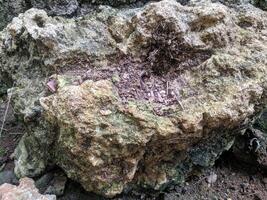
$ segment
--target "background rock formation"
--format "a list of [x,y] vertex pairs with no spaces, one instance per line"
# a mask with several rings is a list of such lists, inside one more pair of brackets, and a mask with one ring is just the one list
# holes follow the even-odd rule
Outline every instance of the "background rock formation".
[[[71,16],[75,17],[90,12],[95,5],[101,5],[99,4],[115,6],[116,7],[121,5],[125,5],[137,2],[137,0],[10,0],[0,0],[0,30],[4,28],[7,24],[9,22],[15,17],[29,9],[32,8],[44,9],[49,15],[64,16],[71,17]],[[140,1],[141,4],[146,1]]]
[[12,104],[19,118],[27,128],[27,133],[21,141],[16,151],[16,174],[21,177],[40,175],[48,165],[55,164],[62,168],[70,178],[80,182],[86,190],[95,192],[111,197],[137,185],[160,190],[172,183],[179,183],[195,167],[209,167],[223,151],[230,148],[235,138],[266,105],[267,76],[267,12],[248,4],[242,3],[233,5],[206,1],[193,1],[181,3],[171,0],[165,0],[148,4],[138,8],[116,8],[108,6],[100,6],[93,9],[87,14],[77,18],[53,17],[48,15],[71,15],[78,5],[76,1],[64,1],[59,6],[56,1],[43,3],[34,1],[30,4],[48,10],[31,9],[15,18],[0,34],[0,81],[7,83],[2,89],[9,87],[8,94],[12,96]]
[[[144,5],[148,0],[143,1],[137,0],[60,0],[47,0],[49,1],[43,0],[0,0],[0,30],[4,28],[7,24],[9,22],[15,17],[19,14],[31,8],[44,9],[50,15],[73,17],[81,16],[88,13],[94,10],[94,6],[103,4],[104,5],[108,5],[116,7],[121,6],[125,6],[129,5],[130,7]],[[267,10],[267,4],[266,0],[212,0],[212,2],[219,1],[217,2],[225,3],[228,5],[242,4],[246,3],[250,3],[264,10]],[[195,2],[195,0],[176,0],[183,5],[189,4]]]

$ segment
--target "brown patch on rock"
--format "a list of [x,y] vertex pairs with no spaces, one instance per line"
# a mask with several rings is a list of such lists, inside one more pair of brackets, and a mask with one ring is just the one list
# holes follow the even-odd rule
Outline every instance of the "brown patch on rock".
[[[65,74],[72,74],[75,76],[82,76],[82,81],[89,80],[97,81],[99,80],[108,79],[112,81],[121,99],[125,103],[132,100],[136,100],[147,101],[152,103],[156,103],[155,110],[156,114],[161,115],[166,114],[169,112],[161,113],[157,107],[165,106],[178,105],[182,106],[180,102],[181,95],[179,90],[184,87],[188,87],[188,84],[184,75],[183,71],[186,71],[185,63],[181,61],[174,63],[162,55],[153,55],[158,59],[165,60],[164,68],[161,70],[157,70],[157,66],[154,65],[153,62],[148,61],[142,62],[135,61],[130,58],[121,58],[118,63],[110,66],[101,68],[97,67],[93,68],[93,67],[88,70],[84,70],[80,69],[75,71],[71,70],[67,72],[62,72]],[[209,54],[205,53],[198,61],[192,61],[190,66],[187,59],[187,67],[193,67],[198,65],[208,59]],[[195,94],[193,90],[191,95]],[[72,68],[69,65],[67,68]]]

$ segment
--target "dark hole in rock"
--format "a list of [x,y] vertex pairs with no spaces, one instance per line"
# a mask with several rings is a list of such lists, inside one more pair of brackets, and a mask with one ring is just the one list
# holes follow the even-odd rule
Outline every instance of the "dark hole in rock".
[[166,23],[164,24],[160,24],[156,29],[152,35],[151,48],[148,59],[152,66],[152,71],[157,75],[161,75],[165,74],[171,70],[177,73],[184,71],[197,66],[206,60],[211,57],[212,53],[211,50],[202,49],[194,48],[183,39],[183,35],[178,35],[179,31],[175,30],[171,23]]
[[176,0],[182,5],[187,5],[190,1],[191,0]]
[[13,83],[12,77],[7,73],[5,72],[1,72],[2,74],[1,73],[0,78],[3,80],[1,81],[0,82],[0,97],[5,96],[7,94],[7,90],[12,87]]
[[25,3],[25,7],[29,9],[33,6],[32,5],[31,0],[26,0],[24,1]]
[[265,0],[255,0],[251,2],[257,7],[263,10],[267,10],[267,1]]
[[36,23],[38,27],[43,28],[45,26],[45,22],[43,18],[39,16],[35,16],[34,20]]
[[91,146],[91,138],[86,137],[82,143],[82,146],[86,149],[90,148]]
[[241,21],[238,23],[238,27],[239,26],[242,28],[248,28],[254,25],[250,22],[248,21],[243,20],[245,21]]

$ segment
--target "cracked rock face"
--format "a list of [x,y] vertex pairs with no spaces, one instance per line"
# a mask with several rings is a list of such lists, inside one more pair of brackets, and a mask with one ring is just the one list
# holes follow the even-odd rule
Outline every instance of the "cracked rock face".
[[[224,4],[204,1],[181,4],[172,0],[164,0],[136,8],[114,8],[107,6],[100,6],[88,14],[78,18],[52,17],[42,10],[31,9],[15,18],[0,34],[0,82],[7,78],[12,79],[14,86],[7,93],[12,96],[12,104],[19,118],[28,128],[16,151],[16,172],[18,176],[36,176],[42,173],[48,164],[55,164],[61,167],[69,177],[81,183],[86,190],[112,197],[130,188],[138,186],[146,188],[161,189],[172,183],[179,183],[196,166],[209,167],[223,151],[229,149],[240,130],[266,105],[267,77],[267,13],[249,4],[244,4],[228,7]],[[63,8],[57,7],[60,11],[64,12]]]

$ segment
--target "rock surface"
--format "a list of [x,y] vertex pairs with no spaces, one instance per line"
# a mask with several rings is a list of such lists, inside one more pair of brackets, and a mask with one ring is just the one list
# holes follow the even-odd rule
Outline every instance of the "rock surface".
[[[9,22],[15,17],[29,9],[32,8],[44,9],[49,15],[58,16],[68,16],[68,17],[72,16],[76,17],[92,11],[92,7],[102,4],[107,5],[115,6],[116,7],[122,5],[126,5],[134,3],[139,0],[0,0],[0,30],[2,30],[7,24]],[[143,4],[141,0],[139,4]]]
[[67,181],[67,177],[61,172],[50,172],[44,175],[35,182],[36,187],[37,187],[42,194],[53,194],[57,196],[61,196],[64,194],[65,186]]
[[[9,22],[15,17],[29,9],[32,8],[44,9],[49,15],[58,16],[64,16],[73,17],[82,16],[93,11],[95,6],[103,4],[104,5],[109,5],[115,7],[123,6],[126,7],[128,6],[131,7],[144,5],[149,0],[140,1],[142,0],[0,0],[0,30],[2,30],[7,24]],[[242,4],[246,4],[250,3],[264,10],[267,9],[267,0],[212,0],[212,2],[217,1],[229,5]],[[190,4],[195,2],[199,2],[199,0],[176,0],[183,5]]]
[[56,196],[52,195],[43,195],[39,194],[38,190],[36,189],[34,185],[34,181],[28,178],[24,178],[20,180],[20,185],[18,186],[16,186],[8,184],[4,184],[0,186],[0,199],[3,200],[56,200]]
[[[15,18],[0,34],[0,57],[1,81],[10,77],[14,85],[7,93],[12,96],[12,104],[20,120],[25,124],[28,132],[21,141],[16,151],[16,173],[19,177],[40,175],[50,163],[55,164],[64,170],[68,177],[79,182],[87,190],[111,197],[136,186],[141,186],[145,188],[162,189],[173,183],[178,183],[186,177],[195,166],[207,167],[212,165],[220,154],[231,147],[234,139],[256,114],[260,112],[267,102],[267,13],[249,4],[242,3],[233,7],[216,2],[202,1],[192,1],[183,5],[173,0],[165,0],[148,4],[139,8],[114,8],[107,6],[100,6],[88,14],[78,18],[52,17],[42,10],[31,9]],[[62,8],[58,9],[63,12],[69,12]]]
[[3,171],[1,172],[0,173],[0,185],[1,185],[5,183],[14,184],[18,184],[18,181],[13,171]]

